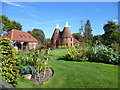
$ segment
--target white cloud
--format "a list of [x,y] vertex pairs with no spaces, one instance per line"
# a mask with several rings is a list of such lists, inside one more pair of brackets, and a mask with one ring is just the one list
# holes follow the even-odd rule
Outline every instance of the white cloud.
[[10,5],[11,5],[18,7],[22,7],[20,8],[25,7],[19,4],[8,2],[4,2]]
[[40,18],[41,20],[41,17],[37,16],[38,15],[28,14],[36,18]]
[[117,22],[118,22],[118,19],[115,19],[112,21]]

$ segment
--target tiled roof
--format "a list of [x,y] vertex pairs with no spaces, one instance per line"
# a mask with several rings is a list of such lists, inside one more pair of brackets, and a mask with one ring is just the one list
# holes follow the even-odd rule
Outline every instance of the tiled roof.
[[51,39],[58,39],[59,38],[60,30],[61,29],[57,28],[54,30],[54,32]]
[[74,44],[79,43],[81,42],[79,41],[78,40],[74,38],[73,42]]
[[33,36],[26,32],[13,29],[6,34],[1,37],[3,38],[7,37],[11,39],[10,40],[20,41],[33,42],[37,42],[37,41]]
[[64,27],[62,35],[62,38],[72,38],[73,37],[68,27]]

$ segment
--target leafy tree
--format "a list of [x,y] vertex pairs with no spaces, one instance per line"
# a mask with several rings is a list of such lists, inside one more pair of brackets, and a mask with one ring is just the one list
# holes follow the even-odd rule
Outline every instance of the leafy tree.
[[103,29],[104,29],[105,32],[102,36],[104,40],[103,43],[107,45],[111,45],[113,43],[120,43],[119,40],[120,35],[119,37],[119,31],[118,30],[120,26],[116,24],[114,24],[116,23],[112,21],[108,21],[108,23],[104,25]]
[[84,32],[84,38],[85,42],[90,43],[92,40],[92,35],[93,37],[92,32],[92,30],[91,25],[89,20],[88,19],[85,25]]
[[15,21],[11,21],[11,28],[13,29],[22,30],[22,27],[20,23]]
[[7,31],[7,32],[13,29],[22,30],[22,25],[19,23],[15,21],[10,21],[9,18],[4,15],[0,15],[0,22],[1,30],[0,28],[1,32],[3,31]]
[[98,44],[100,44],[102,40],[102,35],[95,35],[93,38],[93,43]]
[[35,37],[38,41],[39,43],[44,42],[45,38],[45,35],[43,31],[39,29],[33,29],[33,31],[28,31],[28,33]]
[[73,33],[73,35],[72,33],[73,37],[79,41],[83,41],[83,38],[81,34],[79,33]]

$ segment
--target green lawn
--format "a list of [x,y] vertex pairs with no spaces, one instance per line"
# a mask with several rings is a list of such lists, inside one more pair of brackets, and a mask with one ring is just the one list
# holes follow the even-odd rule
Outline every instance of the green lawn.
[[47,81],[40,85],[36,85],[30,82],[29,81],[22,78],[21,77],[19,81],[17,87],[20,88],[118,88],[118,66],[113,65],[109,64],[98,63],[92,62],[80,62],[70,61],[60,60],[57,58],[61,58],[67,51],[67,49],[56,49],[58,50],[53,50],[53,56],[51,56],[51,66],[54,71],[54,75],[49,79]]

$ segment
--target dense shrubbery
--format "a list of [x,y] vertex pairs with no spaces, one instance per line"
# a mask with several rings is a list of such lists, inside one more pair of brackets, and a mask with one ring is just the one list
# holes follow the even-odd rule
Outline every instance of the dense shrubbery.
[[93,61],[100,62],[108,63],[117,64],[119,59],[119,55],[113,51],[113,49],[108,47],[104,45],[95,45],[97,46],[93,46],[89,51],[89,61]]
[[24,67],[25,66],[33,66],[33,62],[34,63],[32,58],[33,58],[34,51],[25,51],[19,50],[18,52],[19,58],[19,62],[18,63],[20,67],[18,68],[20,69]]
[[3,79],[10,84],[14,86],[17,84],[18,76],[19,78],[18,73],[19,72],[18,69],[19,65],[16,63],[18,62],[17,59],[18,61],[17,50],[12,47],[10,41],[10,39],[6,38],[2,38],[0,41],[0,46],[1,44],[0,49],[0,62],[2,67],[0,68],[1,70],[0,69],[2,78]]
[[120,54],[120,44],[113,44],[109,47],[113,48],[113,49],[115,52]]
[[89,45],[84,43],[85,44],[80,43],[82,44],[76,44],[73,48],[69,48],[68,50],[68,54],[67,52],[64,56],[63,55],[64,59],[76,61],[84,61],[88,60],[89,61],[102,62],[107,63],[118,64],[119,62],[119,54],[115,53],[113,49],[101,44],[102,45],[98,45],[90,46]]
[[71,60],[75,61],[73,60],[78,61],[84,61],[88,60],[88,51],[90,47],[89,45],[84,43],[85,44],[77,44],[73,47],[68,49],[68,54],[67,52],[64,56],[63,55],[64,59],[70,60]]

